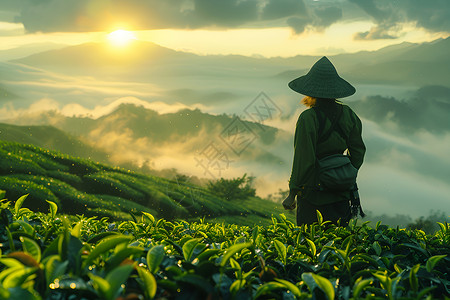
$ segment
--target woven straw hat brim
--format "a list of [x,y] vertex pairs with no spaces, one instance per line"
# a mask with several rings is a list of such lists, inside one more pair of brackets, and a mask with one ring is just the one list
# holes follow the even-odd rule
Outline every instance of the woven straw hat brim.
[[317,62],[316,62],[307,74],[291,81],[288,85],[291,89],[301,94],[317,98],[342,98],[350,96],[354,94],[356,90],[352,85],[338,75],[337,71],[329,60],[325,57],[324,57]]

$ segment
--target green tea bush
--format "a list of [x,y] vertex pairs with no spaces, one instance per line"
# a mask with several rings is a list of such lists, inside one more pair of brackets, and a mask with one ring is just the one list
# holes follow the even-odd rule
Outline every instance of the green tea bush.
[[27,180],[20,180],[20,179],[8,176],[0,176],[0,189],[6,191],[6,197],[10,199],[16,199],[23,195],[24,193],[29,194],[27,202],[27,207],[34,210],[38,211],[42,211],[43,207],[47,207],[46,200],[52,201],[58,204],[60,204],[59,200],[50,189],[43,185]]
[[193,222],[158,219],[147,213],[135,220],[111,222],[106,218],[91,218],[59,215],[56,203],[48,202],[49,213],[36,213],[21,207],[29,201],[21,197],[13,207],[6,201],[0,202],[0,235],[4,241],[0,245],[0,298],[5,299],[156,299],[424,299],[442,299],[449,297],[450,227],[448,223],[439,223],[439,230],[429,236],[422,231],[393,228],[378,223],[372,228],[365,223],[360,225],[353,221],[346,227],[339,227],[324,221],[318,213],[318,223],[297,227],[283,215],[271,218],[271,224],[266,226],[244,226],[207,223],[203,220]]
[[118,210],[124,212],[130,212],[134,214],[140,215],[143,211],[152,214],[156,214],[156,212],[148,207],[144,206],[123,198],[114,196],[106,195],[101,195],[97,194],[94,195],[97,199],[105,204],[105,205],[99,207],[107,208],[111,208],[113,207]]
[[18,155],[11,152],[7,152],[1,149],[0,150],[0,175],[7,175],[15,173],[26,174],[41,175],[45,175],[46,171],[35,162],[29,159],[24,158]]
[[247,177],[247,174],[242,175],[244,176],[231,179],[227,179],[221,178],[215,181],[209,181],[207,188],[212,192],[226,200],[231,201],[244,200],[255,196],[256,190],[251,187],[254,177]]
[[83,177],[84,189],[91,193],[105,194],[131,199],[133,199],[138,202],[142,203],[146,197],[145,197],[143,193],[131,188],[124,183],[118,180],[111,177],[109,173],[103,172],[99,172],[93,174],[87,175]]

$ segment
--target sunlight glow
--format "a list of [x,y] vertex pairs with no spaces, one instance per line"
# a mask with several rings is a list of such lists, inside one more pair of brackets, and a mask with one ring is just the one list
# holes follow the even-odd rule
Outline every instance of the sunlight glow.
[[115,46],[122,47],[128,45],[131,41],[136,40],[136,36],[132,32],[120,29],[113,32],[109,33],[107,37],[111,44]]

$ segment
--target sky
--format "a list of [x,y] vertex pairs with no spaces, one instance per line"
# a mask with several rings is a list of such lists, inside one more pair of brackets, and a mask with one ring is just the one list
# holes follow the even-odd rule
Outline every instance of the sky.
[[292,56],[300,54],[315,55],[330,55],[345,52],[355,52],[363,50],[373,50],[406,41],[419,43],[449,36],[450,26],[450,2],[445,0],[254,0],[118,0],[0,0],[0,51],[26,45],[50,43],[70,45],[93,41],[106,40],[109,33],[119,29],[132,31],[136,39],[153,42],[169,48],[203,54],[236,54],[272,57],[277,56]]

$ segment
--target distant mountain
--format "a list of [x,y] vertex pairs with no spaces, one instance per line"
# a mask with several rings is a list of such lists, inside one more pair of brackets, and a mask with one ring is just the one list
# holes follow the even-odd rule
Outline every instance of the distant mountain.
[[44,147],[49,149],[66,153],[72,156],[80,157],[93,160],[93,161],[108,162],[108,156],[106,153],[84,143],[78,139],[52,126],[19,126],[1,123],[0,124],[0,140],[7,141],[16,142],[24,144],[31,144],[40,147]]
[[13,48],[12,49],[0,50],[0,61],[6,61],[11,60],[18,59],[32,55],[36,53],[41,52],[67,47],[68,46],[63,44],[49,43],[33,43]]
[[[427,85],[440,85],[450,87],[450,58],[448,54],[450,51],[450,38],[438,40],[430,43],[416,44],[409,44],[404,47],[394,48],[386,54],[383,49],[356,65],[354,63],[349,65],[349,69],[344,69],[342,73],[348,80],[361,83],[382,84],[413,84],[419,87]],[[349,60],[358,61],[358,54],[348,58]]]
[[388,123],[393,123],[401,129],[409,133],[425,130],[437,134],[450,132],[450,88],[443,86],[426,86],[417,90],[409,100],[396,99],[392,97],[371,96],[363,100],[352,102],[351,106],[360,116],[366,119],[374,121],[379,124]]
[[[340,75],[353,83],[378,84],[413,84],[418,86],[433,85],[440,85],[450,87],[450,55],[450,38],[446,38],[423,44],[404,43],[383,48],[376,51],[363,51],[355,53],[330,56],[330,59],[338,70]],[[290,61],[292,66],[297,66],[297,69],[292,69],[278,73],[276,76],[284,80],[288,80],[305,73],[315,61],[311,62],[305,70],[304,66],[305,57],[295,57],[285,59]]]
[[[148,42],[136,41],[123,50],[115,49],[106,43],[90,43],[39,53],[13,61],[19,63],[54,71],[93,76],[98,75],[117,78],[124,81],[131,80],[143,81],[149,78],[157,79],[164,75],[173,78],[177,76],[191,76],[195,75],[221,77],[237,76],[257,78],[263,76],[271,78],[275,75],[283,80],[303,74],[320,56],[298,56],[286,58],[277,57],[273,58],[258,58],[235,55],[214,55],[202,56],[184,52],[176,51]],[[450,38],[419,44],[405,43],[386,47],[376,51],[363,51],[354,53],[329,56],[341,74],[353,82],[362,83],[416,84],[421,86],[433,84],[449,86],[448,80],[450,73],[450,59],[446,53],[450,53]]]
[[[279,150],[280,144],[291,143],[291,135],[281,130],[258,123],[242,120],[236,116],[220,115],[213,115],[197,110],[185,109],[174,113],[160,114],[155,111],[131,104],[123,104],[111,113],[97,119],[93,119],[85,117],[66,117],[55,112],[47,112],[37,115],[10,121],[15,124],[32,124],[51,125],[73,135],[78,136],[110,155],[112,161],[116,163],[134,162],[140,165],[145,161],[157,160],[159,156],[164,156],[166,152],[178,149],[187,157],[191,157],[202,151],[209,144],[213,141],[220,144],[222,148],[232,155],[237,152],[240,159],[245,161],[278,166],[286,163],[291,158],[279,156],[274,149]],[[242,129],[246,130],[245,137],[249,142],[245,147],[240,144],[238,149],[225,140]],[[235,138],[231,138],[232,142],[236,142]]]
[[18,63],[63,73],[86,75],[114,76],[125,81],[132,79],[143,80],[147,77],[170,76],[185,76],[195,74],[209,74],[219,75],[224,69],[241,66],[242,69],[252,69],[258,66],[262,67],[259,59],[235,55],[220,56],[222,55],[202,56],[194,54],[170,49],[150,42],[135,41],[124,48],[115,48],[107,43],[87,43],[56,50],[50,50],[12,61]]
[[158,62],[162,59],[169,59],[179,55],[189,56],[190,54],[175,51],[150,42],[142,42],[136,41],[131,43],[126,49],[112,47],[107,43],[97,43],[93,42],[72,46],[65,47],[61,49],[47,51],[31,55],[14,61],[36,66],[56,66],[60,65],[64,66],[91,67],[95,67],[111,65],[131,65],[141,63],[149,64]]

